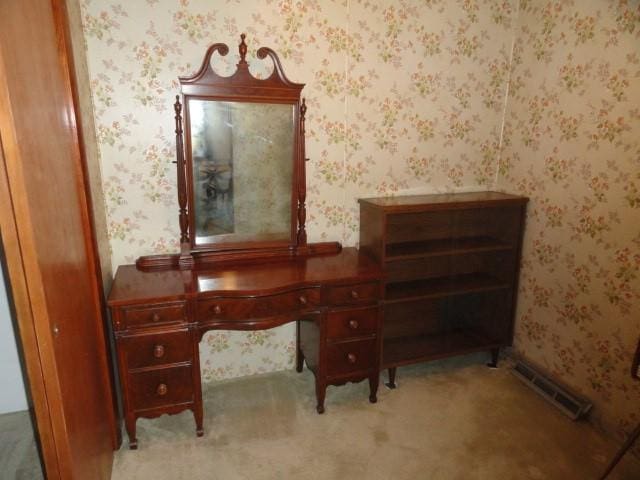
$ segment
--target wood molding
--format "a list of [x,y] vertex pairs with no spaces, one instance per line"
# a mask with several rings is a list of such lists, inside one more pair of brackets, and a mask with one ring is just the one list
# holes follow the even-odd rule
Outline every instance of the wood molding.
[[0,170],[1,204],[0,221],[8,266],[8,279],[11,285],[39,431],[47,479],[87,478],[109,479],[113,457],[111,437],[114,413],[109,403],[111,396],[94,247],[81,148],[74,101],[66,25],[66,12],[63,0],[24,0],[19,2],[0,2],[0,134],[3,144],[3,159]]
[[[47,476],[51,480],[61,479],[60,474],[51,419],[49,414],[44,372],[41,364],[38,341],[33,314],[31,308],[25,272],[13,205],[10,194],[3,143],[0,136],[0,231],[7,271],[7,285],[16,317],[18,338],[24,359],[27,376],[24,383],[28,385],[30,399],[33,404],[43,461]],[[5,89],[0,92],[0,133],[7,135],[3,127],[4,123],[4,114],[9,111],[5,108]],[[0,51],[0,85],[5,85],[3,73],[3,64]]]

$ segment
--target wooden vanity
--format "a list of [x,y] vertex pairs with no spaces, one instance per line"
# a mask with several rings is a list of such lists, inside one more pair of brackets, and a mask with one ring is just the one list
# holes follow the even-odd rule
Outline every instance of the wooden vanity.
[[203,414],[198,343],[206,331],[217,329],[234,330],[261,330],[292,322],[297,324],[297,371],[302,371],[304,361],[314,374],[318,413],[323,413],[327,386],[368,379],[370,386],[369,401],[375,403],[379,375],[381,270],[373,260],[351,247],[333,254],[204,269],[143,271],[133,265],[119,266],[109,299],[116,341],[126,423],[131,448],[137,448],[135,419],[176,413],[189,409],[193,411],[198,435],[203,435]]
[[234,330],[259,330],[296,322],[296,368],[301,372],[305,362],[314,374],[318,413],[323,413],[327,385],[337,385],[368,379],[370,386],[369,400],[375,403],[379,375],[382,272],[377,262],[352,248],[342,249],[338,242],[308,243],[306,234],[305,121],[306,105],[300,94],[304,85],[288,81],[274,51],[264,46],[256,51],[257,59],[271,59],[272,72],[264,78],[253,78],[246,60],[247,49],[244,33],[239,44],[237,71],[227,78],[217,75],[211,65],[213,54],[226,56],[230,48],[220,42],[209,46],[200,69],[192,76],[179,78],[182,93],[175,100],[176,149],[180,253],[139,257],[135,265],[119,266],[108,301],[112,314],[126,426],[132,448],[137,448],[136,419],[193,410],[198,435],[203,435],[203,413],[198,343],[206,331],[217,329]]

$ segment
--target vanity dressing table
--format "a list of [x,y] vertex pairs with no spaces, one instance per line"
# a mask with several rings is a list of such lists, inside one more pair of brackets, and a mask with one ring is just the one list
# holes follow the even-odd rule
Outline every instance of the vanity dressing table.
[[306,208],[304,129],[306,106],[300,96],[303,85],[289,82],[274,51],[264,47],[257,50],[257,59],[271,58],[274,71],[263,80],[251,76],[246,59],[247,45],[242,34],[236,73],[222,78],[211,67],[212,54],[227,55],[228,46],[214,43],[207,51],[201,69],[192,77],[180,77],[181,93],[175,104],[180,253],[140,257],[135,265],[119,266],[109,297],[123,399],[125,423],[132,450],[137,447],[136,419],[192,410],[198,436],[203,435],[203,409],[198,344],[208,330],[255,330],[271,328],[291,322],[296,322],[296,368],[300,373],[305,362],[314,375],[318,414],[324,412],[326,386],[368,379],[370,387],[369,402],[375,402],[380,368],[382,273],[377,261],[351,247],[342,249],[338,242],[307,243],[305,226]]

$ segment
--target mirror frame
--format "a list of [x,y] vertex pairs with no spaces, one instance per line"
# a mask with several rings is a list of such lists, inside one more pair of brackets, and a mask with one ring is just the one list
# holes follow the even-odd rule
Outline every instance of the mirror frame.
[[[179,77],[184,108],[185,129],[183,146],[177,143],[178,185],[181,254],[179,265],[190,268],[194,262],[194,253],[213,254],[232,253],[276,249],[293,249],[306,244],[305,213],[306,183],[304,179],[304,126],[306,106],[300,95],[304,85],[290,82],[284,73],[278,57],[271,49],[264,47],[257,50],[257,58],[264,59],[269,55],[274,65],[272,74],[265,79],[257,79],[251,74],[246,60],[247,48],[245,41],[246,36],[242,33],[239,48],[240,59],[235,72],[229,77],[219,76],[213,69],[211,62],[213,54],[217,52],[222,56],[227,56],[229,49],[226,44],[216,43],[208,48],[200,68],[192,77]],[[234,241],[196,244],[195,209],[195,200],[193,184],[193,166],[189,104],[191,99],[237,102],[292,104],[294,115],[293,156],[290,235],[288,241]],[[181,143],[183,136],[178,134],[180,119],[180,98],[176,100],[176,140]]]
[[[256,53],[258,59],[270,58],[273,63],[273,71],[267,78],[259,79],[251,75],[246,58],[247,52],[246,35],[242,33],[239,48],[240,59],[235,72],[229,76],[219,76],[212,68],[211,62],[214,52],[225,57],[229,51],[228,45],[221,43],[212,44],[207,50],[200,68],[193,76],[179,77],[181,95],[177,95],[174,107],[175,112],[176,154],[180,236],[180,254],[142,256],[135,262],[139,269],[174,268],[189,269],[201,264],[225,262],[239,262],[257,259],[291,257],[307,255],[338,253],[341,249],[340,242],[325,242],[308,244],[305,225],[306,217],[306,191],[305,152],[305,117],[307,106],[301,95],[304,84],[290,82],[284,73],[278,56],[271,48],[260,47]],[[293,164],[291,199],[291,232],[289,240],[277,241],[225,241],[195,245],[193,172],[188,105],[190,99],[261,103],[276,103],[292,105],[294,111]],[[185,130],[183,133],[182,110],[185,104]]]

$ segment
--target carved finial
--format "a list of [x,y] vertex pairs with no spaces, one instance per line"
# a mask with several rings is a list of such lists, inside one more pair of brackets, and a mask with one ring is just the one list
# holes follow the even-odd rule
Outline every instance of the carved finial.
[[246,34],[242,33],[244,34],[241,34],[241,42],[239,46],[240,60],[239,64],[245,64],[247,63],[245,59],[247,52],[247,46],[245,42]]
[[181,110],[181,105],[179,95],[176,95],[176,101],[174,105],[174,109],[177,115],[178,114],[179,114]]

